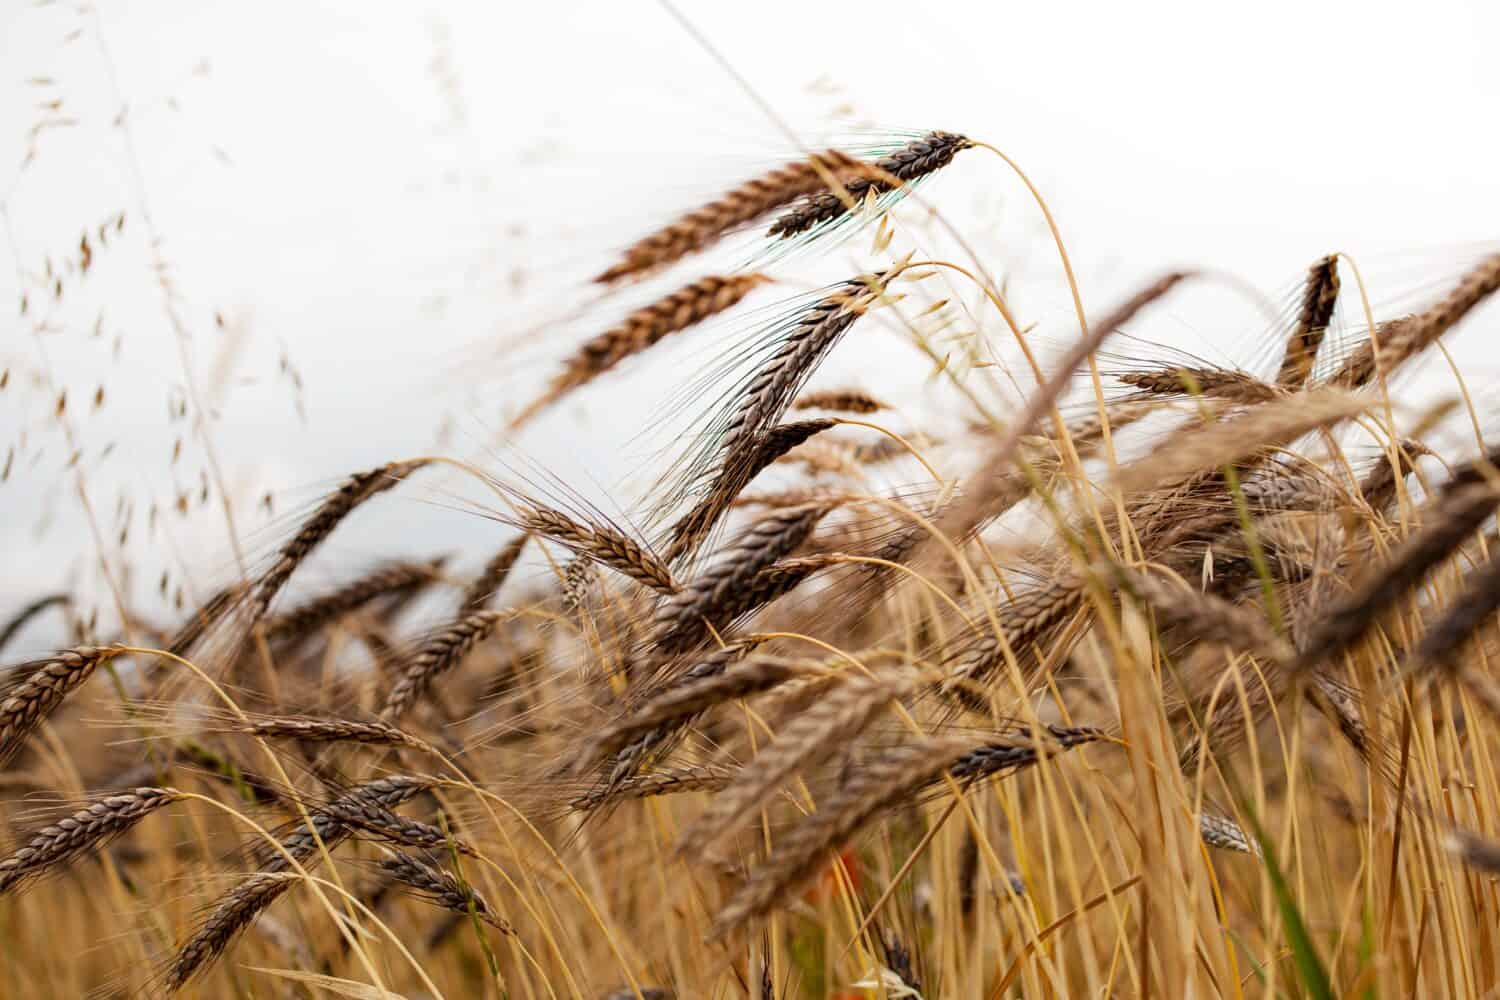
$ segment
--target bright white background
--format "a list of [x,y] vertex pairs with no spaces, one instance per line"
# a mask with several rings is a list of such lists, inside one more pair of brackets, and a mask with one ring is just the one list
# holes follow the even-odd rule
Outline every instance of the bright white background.
[[[641,297],[603,304],[588,320],[563,319],[610,252],[673,212],[786,158],[792,144],[681,26],[651,1],[439,4],[158,2],[38,5],[0,2],[0,192],[8,241],[0,246],[0,366],[11,373],[0,399],[0,454],[14,453],[0,493],[0,616],[51,587],[102,595],[99,554],[69,461],[77,447],[108,566],[135,566],[135,591],[147,606],[164,569],[192,598],[234,565],[221,507],[198,503],[206,452],[171,410],[187,395],[184,362],[148,240],[156,235],[194,379],[213,415],[209,430],[252,555],[280,536],[254,503],[271,490],[283,514],[311,500],[342,474],[405,454],[478,451],[560,352]],[[681,9],[807,142],[835,130],[951,128],[996,143],[1020,161],[1052,202],[1079,269],[1086,306],[1097,314],[1123,289],[1172,265],[1210,266],[1237,275],[1280,302],[1315,256],[1342,249],[1364,265],[1378,306],[1432,293],[1500,235],[1499,6],[1488,2],[1199,4],[693,2]],[[1073,329],[1055,258],[1025,193],[995,158],[971,152],[922,191],[973,237],[995,271],[1010,275],[1019,309],[1057,341]],[[641,376],[593,391],[526,433],[520,449],[604,485],[632,472],[641,455],[626,445],[672,385]],[[464,562],[481,561],[500,534],[468,515],[441,510],[434,490],[413,492],[334,546],[346,558],[471,545]],[[1167,311],[1151,335],[1227,362],[1258,356],[1254,312],[1218,321]],[[1482,386],[1494,368],[1494,314],[1461,337],[1465,372]],[[82,276],[67,272],[83,234],[124,210],[127,224]],[[896,348],[873,340],[856,364],[867,373],[912,362]],[[149,506],[167,507],[188,492],[192,514],[146,525]],[[526,350],[501,357],[493,348],[525,334]]]

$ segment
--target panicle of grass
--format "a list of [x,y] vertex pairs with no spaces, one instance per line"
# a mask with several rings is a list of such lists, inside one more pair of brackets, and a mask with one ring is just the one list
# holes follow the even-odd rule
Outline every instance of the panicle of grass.
[[1430,570],[1444,560],[1482,525],[1500,503],[1500,494],[1485,484],[1464,487],[1440,497],[1424,511],[1424,525],[1391,554],[1388,560],[1350,594],[1334,603],[1319,615],[1319,623],[1306,640],[1291,667],[1295,670],[1309,669],[1345,651],[1358,641],[1383,613],[1422,582]]
[[272,602],[303,560],[338,527],[345,518],[364,502],[393,488],[409,475],[427,464],[425,460],[410,460],[389,463],[351,476],[308,517],[291,539],[283,545],[268,570],[256,581],[249,594],[250,621],[259,621],[266,613]]
[[739,607],[744,589],[764,570],[803,543],[832,508],[825,504],[810,504],[805,506],[773,510],[750,526],[736,541],[718,554],[714,563],[663,603],[657,614],[657,636],[653,646],[662,653],[683,653],[706,637],[709,623],[726,621],[726,608]]
[[744,818],[761,805],[770,794],[797,771],[860,734],[871,721],[910,686],[909,681],[877,676],[851,679],[808,711],[797,716],[777,736],[775,741],[744,767],[727,791],[717,796],[679,840],[678,850],[685,854],[699,853],[711,841],[734,830]]
[[1432,345],[1448,330],[1459,323],[1471,310],[1500,288],[1500,253],[1487,257],[1466,275],[1450,292],[1424,311],[1379,325],[1375,338],[1361,343],[1329,380],[1332,385],[1351,387],[1366,385],[1381,370],[1391,372]]
[[1195,367],[1175,368],[1122,373],[1118,379],[1148,395],[1166,396],[1197,395],[1247,404],[1259,403],[1275,399],[1280,393],[1277,387],[1266,383],[1246,373],[1227,369]]

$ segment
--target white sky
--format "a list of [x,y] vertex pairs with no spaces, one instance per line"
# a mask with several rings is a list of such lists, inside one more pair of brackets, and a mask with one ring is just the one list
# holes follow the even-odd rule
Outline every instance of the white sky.
[[[206,461],[191,438],[174,465],[168,401],[181,397],[185,370],[151,265],[144,211],[160,236],[197,381],[216,404],[212,435],[254,552],[276,537],[248,507],[268,487],[287,511],[353,469],[431,450],[444,420],[458,429],[445,446],[469,453],[560,351],[625,308],[606,303],[594,319],[557,322],[610,253],[672,212],[787,157],[790,142],[658,4],[648,2],[435,4],[159,2],[39,5],[0,2],[0,190],[14,254],[0,270],[0,303],[28,294],[28,316],[6,307],[0,361],[12,377],[0,400],[0,453],[15,447],[11,478],[0,486],[0,615],[52,586],[98,587],[97,559],[52,401],[64,386],[99,529],[113,539],[122,497],[136,509],[126,554],[149,594],[162,568],[200,589],[232,563],[223,517],[212,507],[151,537],[144,510],[198,484]],[[1002,3],[730,3],[684,0],[682,10],[807,141],[855,121],[886,129],[950,128],[994,143],[1018,159],[1051,201],[1080,272],[1087,308],[1100,313],[1123,288],[1173,265],[1214,266],[1279,297],[1317,255],[1343,249],[1363,264],[1377,304],[1421,298],[1498,237],[1500,6],[1491,2],[1202,4]],[[993,269],[1011,274],[1023,312],[1057,340],[1073,329],[1052,253],[1025,192],[994,157],[971,152],[922,191],[975,239]],[[602,388],[528,434],[521,447],[609,484],[639,458],[625,444],[672,386],[657,376]],[[402,542],[476,547],[465,560],[482,560],[497,534],[476,519],[423,506],[419,492],[337,544],[345,554],[374,558]],[[1229,361],[1253,354],[1254,315],[1218,322],[1168,312],[1150,334]],[[46,265],[76,254],[80,234],[124,209],[126,229],[57,300],[42,290]],[[1466,373],[1482,381],[1497,366],[1487,333],[1469,330],[1461,342]],[[478,362],[486,348],[529,330],[533,346],[519,360]],[[853,370],[910,365],[910,356],[874,341]],[[847,253],[788,263],[814,279],[839,274]],[[278,362],[284,354],[303,379],[304,423]],[[128,105],[131,146],[113,121]],[[106,405],[91,413],[88,399],[103,384]]]

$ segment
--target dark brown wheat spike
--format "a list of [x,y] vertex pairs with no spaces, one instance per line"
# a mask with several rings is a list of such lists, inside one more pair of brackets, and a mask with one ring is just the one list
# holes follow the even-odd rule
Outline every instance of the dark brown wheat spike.
[[764,469],[816,435],[837,425],[834,419],[823,418],[779,424],[763,437],[752,456],[716,479],[704,497],[673,526],[674,543],[668,552],[668,559],[673,559],[710,532],[718,519],[733,506],[741,491]]
[[[859,166],[858,161],[836,150],[826,150],[808,159],[794,161],[739,186],[642,239],[625,251],[621,261],[598,276],[596,282],[606,284],[657,269],[707,247],[735,228],[755,220],[803,195],[822,190],[826,173],[844,177]],[[813,165],[813,159],[817,160],[822,172]]]
[[1362,342],[1329,380],[1332,384],[1351,387],[1367,384],[1380,369],[1389,373],[1436,342],[1444,333],[1464,318],[1468,312],[1500,288],[1500,254],[1489,256],[1472,270],[1446,295],[1433,305],[1419,313],[1380,324],[1375,339]]
[[75,690],[89,678],[98,666],[121,653],[121,647],[80,646],[56,654],[51,657],[12,668],[13,683],[0,692],[0,757],[2,764],[16,753],[35,729]]
[[139,787],[107,796],[33,833],[14,853],[0,861],[0,893],[4,893],[25,881],[96,850],[129,830],[151,813],[184,797],[177,789],[161,787]]
[[302,877],[298,873],[278,872],[256,872],[222,896],[195,933],[180,947],[163,971],[161,979],[163,989],[170,993],[181,989],[195,976],[220,957],[239,933],[251,924],[259,914]]
[[1420,584],[1430,570],[1439,564],[1478,530],[1500,502],[1500,495],[1485,483],[1461,487],[1439,497],[1423,511],[1424,526],[1413,534],[1360,586],[1320,614],[1320,625],[1310,634],[1293,666],[1299,669],[1311,668],[1351,647],[1374,623],[1377,617]]
[[503,584],[521,555],[529,536],[521,535],[510,542],[495,554],[480,573],[466,588],[461,607],[464,612],[476,612],[482,610]]
[[793,718],[776,736],[774,743],[756,755],[723,794],[718,795],[679,840],[678,850],[686,854],[700,853],[705,845],[734,830],[746,816],[759,807],[772,792],[803,767],[816,763],[854,738],[909,687],[909,683],[894,678],[861,676],[846,682],[812,708]]
[[475,644],[487,637],[496,625],[507,617],[507,613],[494,611],[477,611],[457,619],[424,640],[407,662],[401,676],[388,695],[380,716],[387,722],[399,721],[422,696],[438,676],[458,665]]
[[1340,286],[1336,254],[1319,259],[1309,270],[1295,326],[1287,341],[1284,354],[1276,379],[1277,385],[1286,388],[1296,388],[1307,384],[1311,377],[1318,352],[1336,308]]
[[446,559],[440,558],[422,562],[400,561],[383,566],[338,588],[270,618],[265,625],[266,637],[271,640],[287,640],[305,636],[378,599],[407,595],[438,579],[439,573]]
[[859,317],[873,305],[884,291],[884,275],[868,275],[845,282],[801,314],[770,357],[743,388],[721,430],[714,476],[701,503],[668,529],[666,560],[673,563],[694,550],[707,536],[709,530],[753,476],[769,462],[762,442],[779,421],[806,380]]
[[473,888],[446,869],[422,861],[402,851],[392,851],[390,857],[380,862],[380,869],[420,897],[441,908],[463,914],[473,913],[486,923],[507,933],[512,932],[510,927]]
[[336,800],[320,809],[320,813],[329,816],[351,831],[366,834],[388,843],[429,850],[454,850],[460,854],[472,856],[476,853],[473,847],[439,826],[404,817],[367,799],[354,803]]
[[827,504],[814,504],[773,510],[752,525],[728,547],[717,555],[715,562],[662,604],[657,614],[657,636],[654,648],[663,653],[685,652],[706,638],[710,624],[726,621],[725,607],[738,602],[738,594],[765,569],[802,544],[832,507]]
[[659,592],[675,593],[679,588],[667,566],[644,546],[608,525],[583,522],[561,511],[543,506],[518,504],[519,527],[557,541],[579,555],[609,567]]
[[726,276],[707,276],[674,291],[663,298],[631,313],[618,325],[592,338],[564,363],[563,368],[543,394],[523,410],[510,424],[512,430],[518,429],[540,412],[574,390],[590,382],[628,358],[646,351],[671,334],[685,330],[734,306],[755,288],[774,280],[764,274],[746,273]]
[[243,719],[236,718],[226,723],[224,729],[265,738],[293,739],[311,742],[342,742],[381,746],[403,746],[427,753],[436,752],[428,743],[385,722],[378,720],[360,720],[314,716],[251,715]]
[[854,389],[833,389],[807,393],[796,399],[792,409],[799,410],[819,409],[835,412],[842,412],[862,414],[872,414],[886,408],[886,404],[868,393]]
[[367,500],[393,488],[406,476],[427,464],[424,459],[393,462],[351,476],[309,516],[295,534],[280,550],[271,566],[253,586],[249,599],[249,620],[254,623],[260,620],[299,564],[355,509]]
[[908,185],[946,166],[957,153],[973,145],[972,141],[962,135],[941,131],[933,131],[878,160],[867,171],[848,178],[843,185],[848,197],[841,197],[839,192],[827,191],[806,196],[777,219],[767,232],[769,236],[785,239],[848,215],[850,202],[857,206],[870,194],[876,195]]
[[351,830],[338,816],[361,811],[370,806],[389,811],[407,802],[436,785],[436,780],[425,776],[395,775],[374,780],[349,790],[324,806],[311,812],[312,830],[299,820],[294,830],[280,841],[280,850],[266,845],[257,846],[256,853],[262,860],[261,872],[282,872],[292,867],[288,858],[304,864],[320,855],[319,841],[329,852],[350,834]]
[[1277,387],[1263,382],[1248,373],[1225,369],[1195,367],[1163,369],[1123,373],[1118,379],[1148,395],[1171,396],[1200,394],[1206,397],[1220,398],[1239,403],[1257,403],[1273,399],[1279,394]]
[[860,761],[850,774],[849,780],[818,806],[817,811],[776,840],[769,858],[751,875],[718,914],[714,924],[714,937],[722,937],[746,922],[770,911],[815,875],[829,850],[835,848],[877,813],[943,773],[975,743],[971,737],[931,737],[891,748],[869,760]]

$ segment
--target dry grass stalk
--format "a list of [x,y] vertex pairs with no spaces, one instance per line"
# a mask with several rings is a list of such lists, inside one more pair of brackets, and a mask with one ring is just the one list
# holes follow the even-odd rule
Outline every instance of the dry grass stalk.
[[745,183],[644,238],[626,250],[621,260],[596,278],[596,282],[606,284],[645,274],[707,247],[735,228],[751,222],[803,195],[822,190],[824,185],[823,177],[811,160],[816,159],[825,172],[844,177],[858,166],[858,161],[836,150],[821,151],[811,159],[795,161]]
[[674,291],[663,298],[631,313],[618,325],[592,338],[564,362],[562,371],[555,376],[546,391],[522,411],[511,423],[511,429],[516,430],[565,396],[609,371],[625,360],[649,349],[670,335],[687,329],[736,305],[755,288],[773,280],[760,272],[724,276],[707,276]]
[[54,606],[64,607],[72,603],[68,594],[50,594],[35,600],[26,605],[0,628],[0,652],[4,649],[18,633],[37,617]]
[[0,692],[0,763],[6,761],[16,753],[34,730],[92,675],[96,668],[123,652],[120,647],[79,646],[47,658],[12,668],[13,683]]

